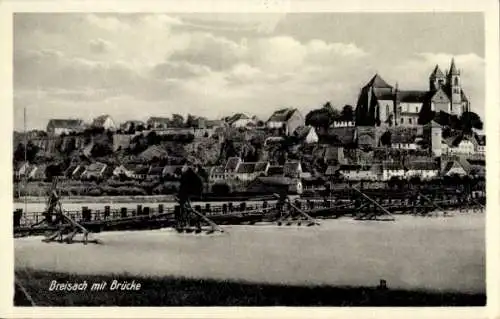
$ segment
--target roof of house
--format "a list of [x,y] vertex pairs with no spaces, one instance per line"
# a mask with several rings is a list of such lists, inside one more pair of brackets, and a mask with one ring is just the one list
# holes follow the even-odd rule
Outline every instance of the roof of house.
[[77,128],[82,127],[84,123],[83,120],[79,119],[52,119],[48,121],[48,126],[56,128]]
[[269,163],[267,162],[260,161],[262,162],[256,162],[255,165],[255,172],[262,172],[266,171],[266,168],[268,168]]
[[284,174],[287,175],[292,175],[300,173],[299,169],[301,168],[301,165],[299,161],[289,161],[284,164]]
[[356,135],[356,127],[338,127],[336,128],[329,128],[328,133],[331,136],[337,139],[340,144],[345,145],[351,144],[354,143]]
[[340,165],[338,168],[339,171],[355,171],[364,170],[366,171],[371,169],[371,166],[362,165],[356,164],[342,164],[344,165]]
[[255,180],[263,184],[270,185],[283,185],[281,186],[289,185],[293,183],[293,179],[287,177],[279,176],[266,176],[262,177],[259,177]]
[[256,163],[252,162],[243,162],[245,163],[240,163],[240,164],[237,168],[236,173],[243,174],[250,174],[254,172]]
[[170,119],[166,117],[150,117],[147,121],[148,123],[155,122],[166,123],[167,125],[170,121]]
[[86,167],[86,172],[89,173],[99,173],[108,165],[103,163],[97,162],[91,164]]
[[164,149],[161,147],[157,145],[152,145],[145,150],[141,153],[139,155],[140,158],[146,160],[151,160],[154,158],[164,158],[168,157],[168,152]]
[[229,172],[235,172],[241,162],[241,159],[238,157],[229,157],[227,161],[225,166],[225,170]]
[[467,164],[467,167],[464,167],[464,162],[461,163],[461,162],[457,160],[452,160],[454,161],[448,161],[444,167],[442,171],[443,174],[445,174],[449,172],[453,167],[459,167],[463,169],[464,169],[465,172],[467,172],[468,166]]
[[326,170],[324,174],[328,176],[335,175],[335,173],[339,170],[340,166],[338,165],[329,165]]
[[475,134],[474,137],[475,140],[479,146],[485,146],[486,144],[486,136],[484,135]]
[[162,175],[178,175],[182,174],[182,165],[166,165],[163,169],[162,173],[164,174]]
[[450,147],[457,147],[462,141],[466,137],[462,134],[458,134],[460,135],[451,136],[443,139],[442,141],[448,145]]
[[151,166],[147,174],[149,175],[156,176],[161,176],[163,174],[164,166]]
[[111,118],[110,115],[105,114],[107,115],[102,115],[95,118],[92,123],[92,126],[103,126],[105,122],[108,118]]
[[400,134],[392,134],[391,137],[391,144],[410,144],[415,142],[416,138],[416,136],[411,134],[406,134],[403,132],[397,132]]
[[296,111],[299,111],[295,108],[285,108],[276,111],[272,114],[268,121],[273,122],[285,122],[289,120]]
[[267,174],[268,176],[277,175],[284,175],[284,166],[278,165],[274,165],[276,166],[270,166],[268,169]]
[[406,168],[408,169],[415,170],[437,170],[439,169],[438,164],[432,161],[411,161],[406,164]]
[[235,122],[239,120],[246,119],[251,119],[246,114],[240,113],[236,113],[227,119],[227,121],[229,124],[233,124]]
[[402,163],[398,162],[386,162],[382,164],[382,169],[385,170],[401,170],[405,169],[405,168]]
[[315,129],[311,126],[298,126],[294,132],[295,136],[296,136],[300,139],[302,139],[306,138],[308,134],[309,134],[311,130],[313,130]]
[[224,170],[224,166],[215,166],[210,169],[210,173],[209,173],[210,175],[215,174],[221,174],[225,172]]
[[126,164],[122,164],[123,167],[127,170],[136,174],[147,174],[147,173],[149,170],[149,166],[140,164],[134,164],[128,163]]

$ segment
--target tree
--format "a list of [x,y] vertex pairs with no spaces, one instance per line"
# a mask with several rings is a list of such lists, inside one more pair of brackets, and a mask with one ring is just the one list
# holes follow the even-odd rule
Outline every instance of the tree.
[[188,114],[186,121],[185,126],[189,128],[195,127],[197,126],[196,119],[197,121],[197,117],[190,114]]
[[332,121],[337,120],[340,116],[340,114],[338,110],[334,108],[333,107],[329,101],[323,105],[323,109],[328,113],[331,118]]
[[473,112],[464,112],[461,117],[460,120],[462,128],[465,132],[470,133],[471,133],[473,128],[480,130],[484,129],[483,128],[483,123],[479,115]]
[[387,132],[383,133],[380,139],[381,145],[386,146],[390,146],[391,144],[391,136],[392,138],[390,131],[385,131]]
[[[30,162],[32,162],[35,158],[39,150],[39,147],[35,145],[30,141],[28,141],[26,151],[26,159]],[[23,143],[19,143],[16,148],[14,152],[14,160],[17,162],[21,162],[25,160],[25,148]]]
[[136,129],[135,124],[134,122],[131,122],[126,133],[130,134],[134,134]]
[[426,107],[424,106],[419,114],[418,123],[418,124],[423,125],[425,125],[432,121],[435,117],[436,115],[435,111],[433,111],[429,108],[431,107]]
[[340,115],[340,119],[343,121],[353,121],[354,119],[354,110],[352,106],[350,105],[345,105],[342,110]]
[[183,127],[184,125],[184,117],[183,119],[182,115],[177,114],[173,114],[172,116],[171,125],[173,127]]
[[306,115],[305,122],[306,125],[310,125],[316,128],[328,128],[331,124],[333,122],[333,118],[331,117],[329,112],[325,109],[317,109],[311,111]]

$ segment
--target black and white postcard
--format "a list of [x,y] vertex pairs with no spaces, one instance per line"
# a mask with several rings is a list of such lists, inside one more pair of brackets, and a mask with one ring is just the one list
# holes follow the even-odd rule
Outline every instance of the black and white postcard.
[[5,247],[4,291],[8,291],[2,313],[7,317],[79,316],[108,317],[216,316],[243,317],[260,315],[265,317],[354,316],[409,317],[400,311],[412,309],[414,317],[466,318],[497,318],[498,278],[498,170],[498,3],[491,1],[422,4],[416,1],[372,2],[290,1],[240,2],[138,2],[8,1],[0,4],[6,57],[2,70],[3,128],[3,243]]

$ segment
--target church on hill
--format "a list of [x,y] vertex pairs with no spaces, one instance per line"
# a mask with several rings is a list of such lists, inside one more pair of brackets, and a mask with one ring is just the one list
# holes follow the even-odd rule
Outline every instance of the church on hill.
[[429,90],[425,91],[411,90],[400,90],[397,85],[393,87],[383,80],[381,76],[377,74],[361,89],[356,108],[356,125],[361,126],[416,126],[423,123],[419,123],[418,119],[421,112],[430,111],[438,112],[442,111],[452,115],[460,116],[462,113],[470,110],[470,104],[468,99],[462,88],[460,71],[456,68],[454,60],[452,58],[450,69],[443,73],[437,64],[429,78]]

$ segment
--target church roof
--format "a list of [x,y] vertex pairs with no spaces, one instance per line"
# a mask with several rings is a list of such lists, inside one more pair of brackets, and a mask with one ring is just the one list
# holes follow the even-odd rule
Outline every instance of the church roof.
[[431,77],[433,77],[438,78],[443,77],[445,76],[443,72],[441,70],[438,65],[436,65],[432,73],[431,72]]
[[454,58],[452,58],[451,63],[451,64],[449,72],[450,75],[459,75],[459,73],[455,65]]
[[461,97],[462,101],[464,101],[468,102],[468,99],[463,90],[461,90]]
[[375,76],[370,80],[366,86],[376,88],[392,88],[392,86],[391,86],[377,74],[375,74]]
[[398,91],[397,95],[399,100],[402,102],[411,102],[409,103],[418,102],[423,102],[427,99],[429,92],[430,91],[422,91],[410,90],[412,91],[406,90],[408,91]]

